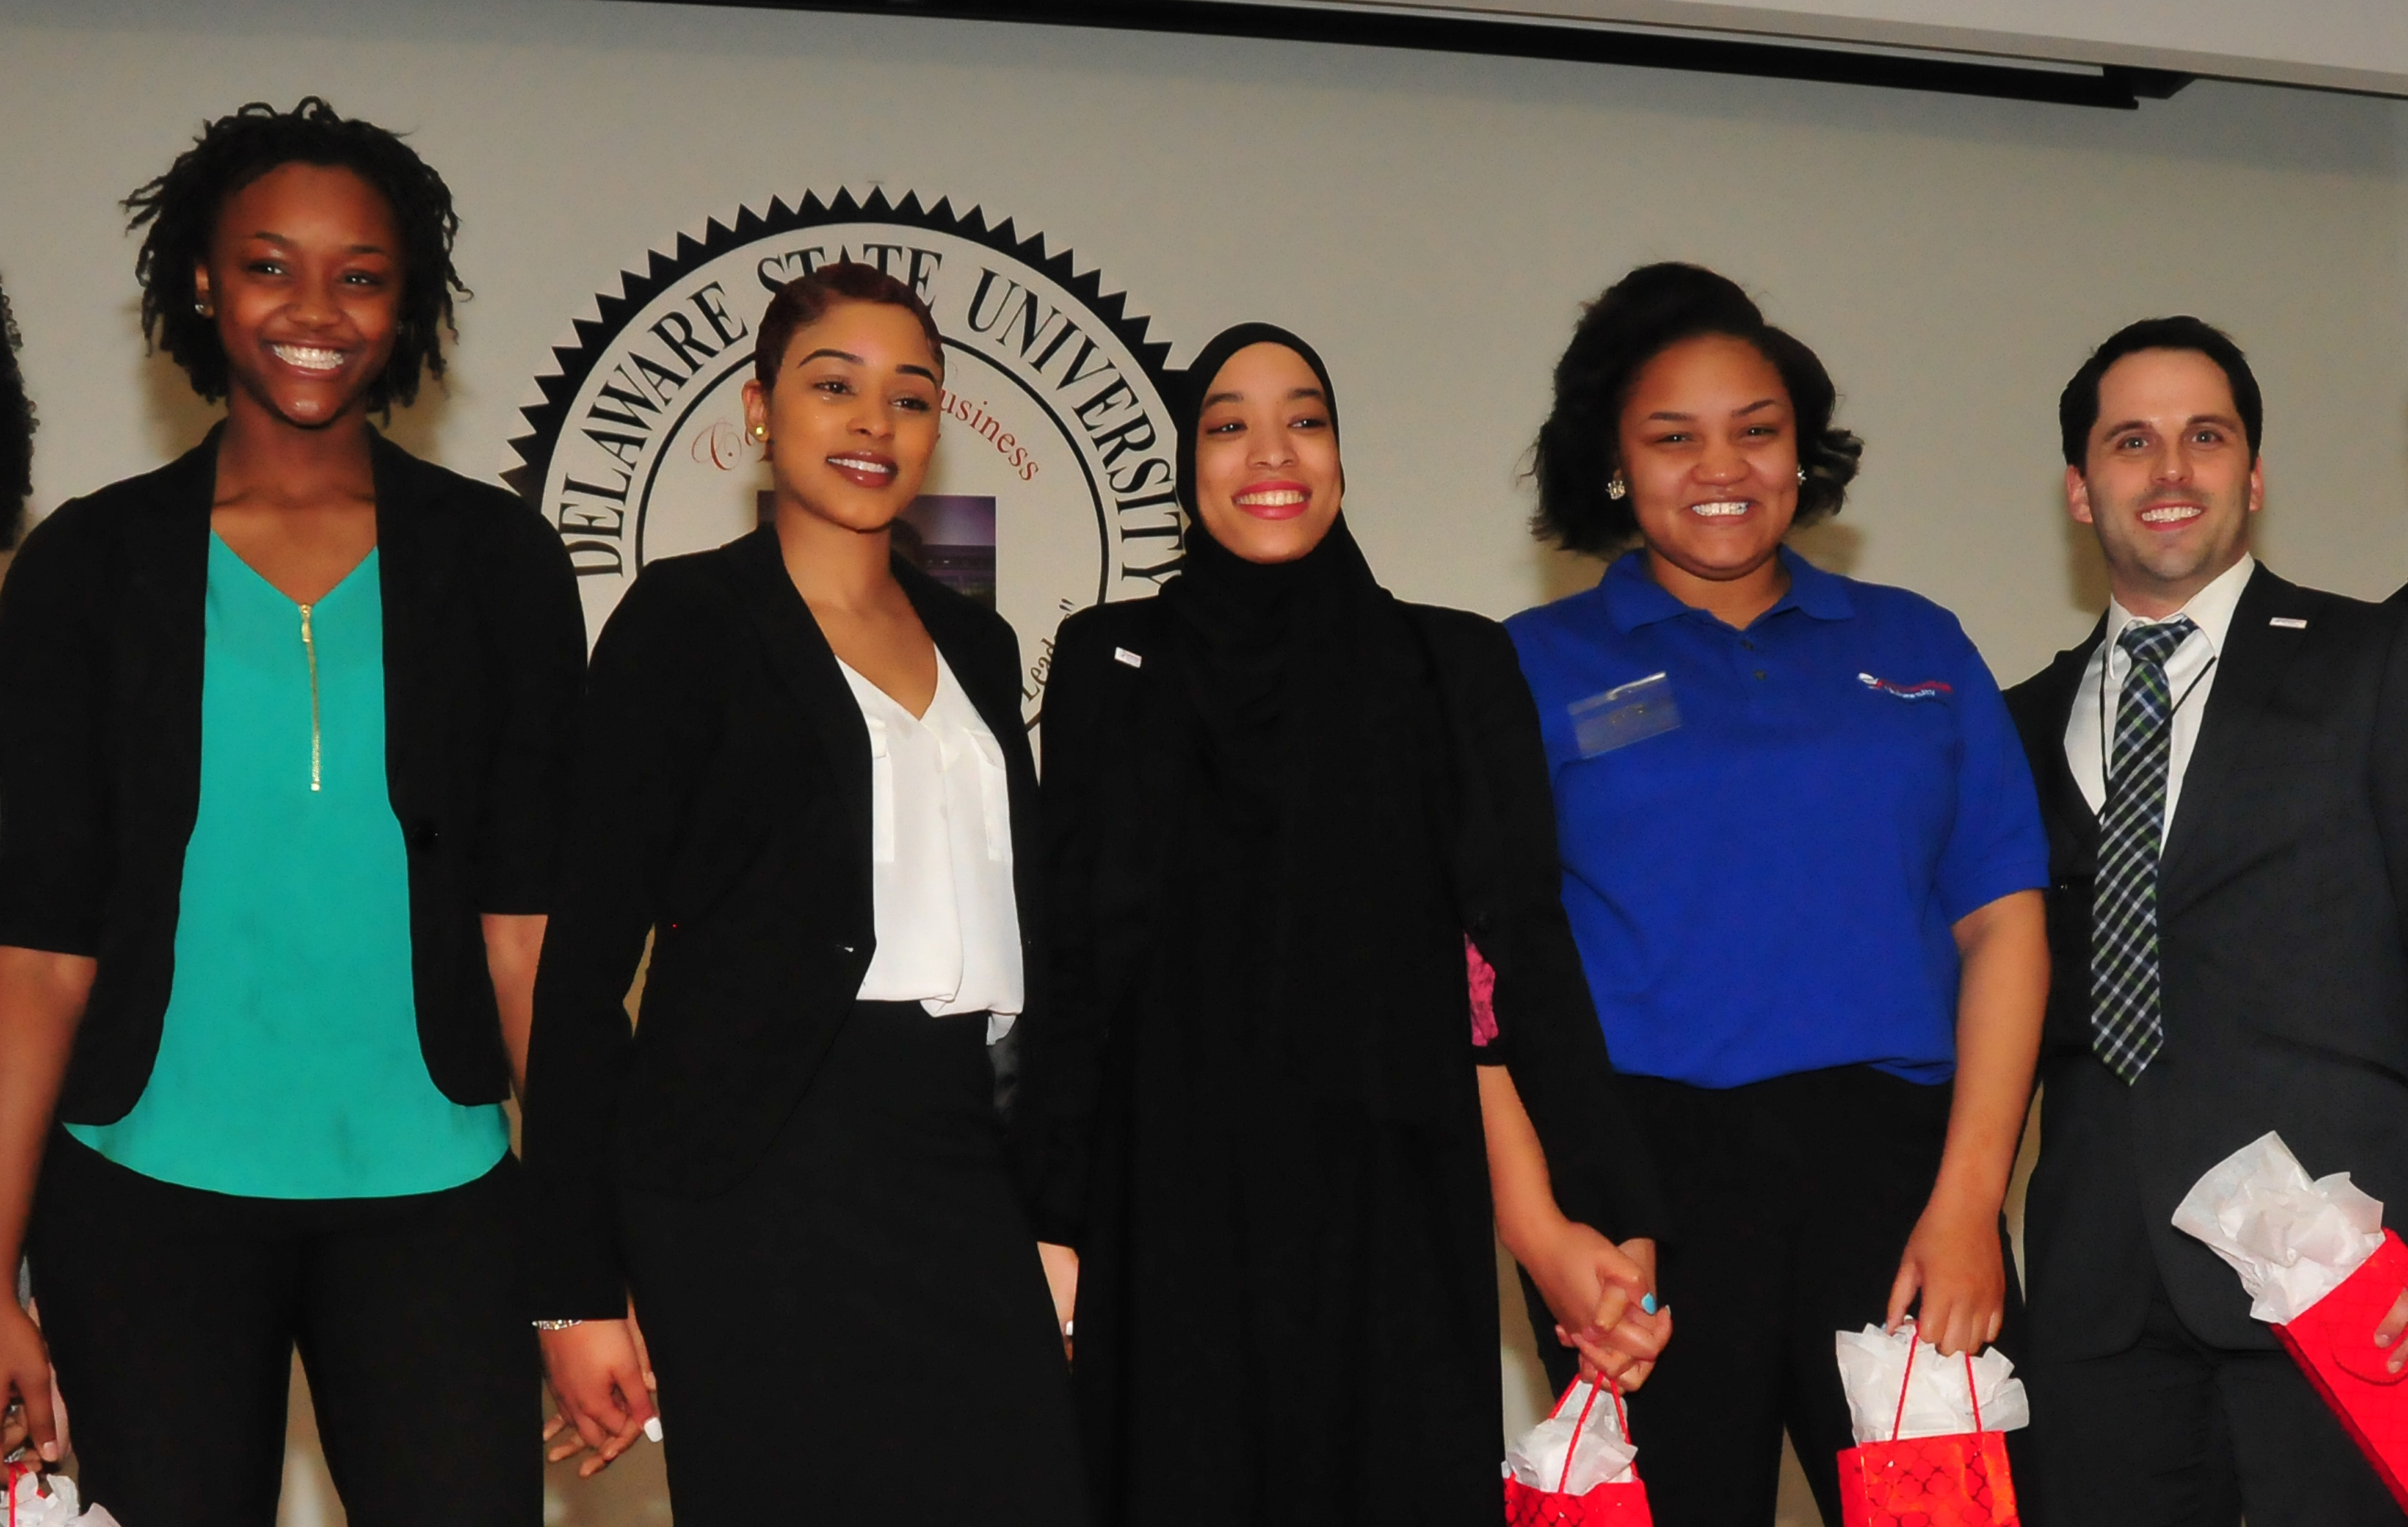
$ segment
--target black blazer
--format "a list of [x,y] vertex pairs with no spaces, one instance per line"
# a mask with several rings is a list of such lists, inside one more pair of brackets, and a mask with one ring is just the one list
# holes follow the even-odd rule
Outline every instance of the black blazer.
[[2107,1354],[2137,1338],[2156,1277],[2192,1333],[2221,1347],[2272,1347],[2233,1272],[2170,1222],[2174,1206],[2211,1165],[2269,1130],[2279,1131],[2312,1176],[2344,1170],[2399,1217],[2408,1206],[2408,629],[2401,611],[2296,587],[2259,566],[2245,586],[2228,635],[2161,860],[2159,906],[2166,1049],[2129,1091],[2090,1051],[2090,917],[2099,829],[2065,759],[2064,739],[2077,686],[2104,629],[2007,694],[2037,781],[2053,855],[2047,915],[2054,973],[2043,1046],[2042,1149],[2027,1199],[2028,1267],[2034,1350],[2055,1361]]
[[[833,652],[788,576],[774,529],[767,526],[723,548],[651,564],[608,621],[594,654],[559,895],[538,976],[523,1143],[543,1236],[536,1271],[539,1312],[548,1318],[600,1318],[624,1313],[613,1198],[626,1185],[699,1197],[732,1185],[762,1157],[850,1012],[875,949],[869,739],[866,724]],[[1005,754],[1027,985],[1023,1023],[1043,1006],[1035,851],[1036,782],[1022,711],[1017,639],[1000,618],[897,561],[895,571],[924,624]],[[654,939],[637,1027],[624,1006],[649,933]]]
[[[1615,1239],[1666,1234],[1666,1218],[1648,1147],[1622,1103],[1560,892],[1553,797],[1534,705],[1504,628],[1480,616],[1382,596],[1366,655],[1384,715],[1318,766],[1320,786],[1347,792],[1346,820],[1340,863],[1307,845],[1320,831],[1308,827],[1287,849],[1310,922],[1284,935],[1329,950],[1326,1005],[1364,1015],[1353,1077],[1333,1079],[1373,1116],[1450,1125],[1480,1139],[1463,936],[1473,939],[1495,969],[1498,1038],[1480,1058],[1506,1063],[1545,1149],[1560,1206]],[[1153,903],[1181,764],[1165,755],[1185,734],[1166,713],[1181,679],[1169,657],[1168,612],[1154,599],[1094,607],[1064,621],[1053,654],[1045,719],[1053,1002],[1038,1022],[1024,1025],[1022,1090],[1012,1121],[1014,1154],[1041,1238],[1075,1245],[1087,1230],[1090,1158],[1100,1121],[1130,1101],[1113,1095],[1114,1024],[1142,1006],[1160,924]],[[1394,745],[1408,754],[1399,772],[1365,770],[1352,749]],[[1426,903],[1422,884],[1435,857],[1445,881]]]
[[[62,1120],[100,1125],[124,1117],[146,1089],[170,992],[184,852],[198,814],[207,574],[219,429],[172,464],[63,505],[27,536],[0,597],[0,945],[97,957],[98,966],[57,1112]],[[408,845],[414,993],[422,1049],[433,1081],[453,1101],[469,1106],[506,1098],[509,1080],[479,914],[548,912],[554,863],[558,782],[566,768],[584,655],[582,612],[559,535],[515,495],[440,469],[376,436],[372,450],[382,610],[389,795]]]

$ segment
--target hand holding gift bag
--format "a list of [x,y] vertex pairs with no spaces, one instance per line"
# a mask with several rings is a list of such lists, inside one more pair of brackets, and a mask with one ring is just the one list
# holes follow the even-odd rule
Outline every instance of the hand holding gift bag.
[[[1619,1386],[1609,1380],[1606,1391],[1576,1380],[1548,1417],[1507,1449],[1504,1486],[1508,1527],[1654,1527],[1645,1491],[1635,1472],[1636,1447],[1630,1443]],[[1600,1392],[1612,1395],[1611,1413],[1596,1410]],[[1576,1396],[1583,1402],[1574,1415],[1565,1415]]]
[[2268,1322],[2360,1448],[2396,1500],[2408,1508],[2408,1373],[2390,1372],[2387,1351],[2375,1344],[2375,1331],[2408,1283],[2408,1247],[2382,1225],[2383,1205],[2352,1185],[2346,1171],[2312,1181],[2276,1133],[2270,1132],[2229,1157],[2202,1177],[2174,1211],[2173,1225],[2200,1240],[2238,1272],[2252,1299],[2252,1317]]
[[[2003,1434],[2029,1423],[2028,1401],[2009,1360],[1994,1350],[1963,1359],[1963,1382],[1932,1345],[1918,1338],[1911,1322],[1893,1336],[1870,1324],[1861,1334],[1836,1333],[1834,1345],[1858,1446],[1840,1453],[1840,1486],[1845,1527],[2018,1527],[2019,1520]],[[1917,1353],[1929,1354],[1917,1380]]]
[[12,1463],[6,1465],[7,1508],[5,1519],[7,1527],[121,1527],[110,1512],[97,1506],[82,1509],[75,1481],[60,1474],[47,1474],[27,1464]]

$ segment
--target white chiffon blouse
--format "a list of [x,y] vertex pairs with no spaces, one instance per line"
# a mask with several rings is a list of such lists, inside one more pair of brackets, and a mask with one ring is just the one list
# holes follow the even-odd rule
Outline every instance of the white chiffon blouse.
[[939,651],[936,692],[924,716],[918,717],[839,659],[867,725],[872,763],[872,867],[876,947],[857,995],[863,1001],[918,1002],[932,1016],[986,1013],[989,1043],[1007,1034],[1024,1003],[1025,978],[1014,887],[1008,784],[1002,750]]

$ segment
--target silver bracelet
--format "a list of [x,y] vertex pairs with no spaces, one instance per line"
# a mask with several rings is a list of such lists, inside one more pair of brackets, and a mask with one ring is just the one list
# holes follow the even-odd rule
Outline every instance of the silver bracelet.
[[534,1328],[539,1331],[561,1331],[586,1323],[580,1318],[568,1320],[537,1320],[532,1322]]

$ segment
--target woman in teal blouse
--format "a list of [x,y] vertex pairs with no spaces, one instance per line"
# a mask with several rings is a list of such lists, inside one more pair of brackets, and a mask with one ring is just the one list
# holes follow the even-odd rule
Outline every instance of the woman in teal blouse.
[[538,1362],[522,1279],[520,1192],[502,1105],[523,1067],[534,970],[552,894],[555,789],[566,769],[584,654],[575,580],[555,533],[513,496],[416,461],[368,426],[442,367],[455,222],[444,183],[393,135],[309,100],[289,114],[258,105],[210,124],[194,148],[134,199],[148,329],[227,418],[183,459],[60,507],[28,535],[0,599],[0,1265],[27,1251],[44,1325],[0,1300],[0,1381],[22,1399],[44,1459],[59,1456],[49,1367],[72,1415],[84,1494],[136,1526],[270,1527],[277,1513],[292,1354],[303,1358],[329,1466],[351,1524],[531,1527],[541,1520]]
[[384,622],[374,549],[332,591],[299,607],[212,533],[208,551],[198,814],[185,853],[174,949],[176,974],[150,1079],[134,1109],[113,1124],[66,1123],[65,1132],[119,1165],[162,1181],[229,1194],[279,1199],[383,1198],[454,1188],[490,1172],[509,1151],[509,1124],[498,1103],[456,1104],[436,1088],[420,1055],[413,991],[406,843],[387,796]]

